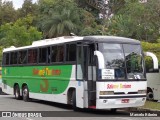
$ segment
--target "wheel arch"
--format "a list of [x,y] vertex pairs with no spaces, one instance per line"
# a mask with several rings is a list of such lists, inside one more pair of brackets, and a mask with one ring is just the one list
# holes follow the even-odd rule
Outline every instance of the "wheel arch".
[[18,83],[14,83],[13,88],[13,96],[15,93],[15,87],[18,85],[20,89],[20,87]]
[[67,92],[67,104],[71,104],[72,94],[74,90],[76,93],[76,88],[74,87],[70,87]]
[[23,83],[21,87],[23,90],[24,86],[26,86],[28,87],[28,84],[27,83]]
[[152,92],[153,92],[152,88],[148,87],[147,88],[147,93]]

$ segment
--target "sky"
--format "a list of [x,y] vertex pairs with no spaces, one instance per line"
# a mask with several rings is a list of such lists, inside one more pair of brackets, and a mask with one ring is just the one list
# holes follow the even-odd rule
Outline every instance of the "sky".
[[[15,9],[21,8],[24,1],[25,0],[1,0],[4,1],[13,1],[13,5]],[[32,0],[33,4],[34,3],[38,0]]]

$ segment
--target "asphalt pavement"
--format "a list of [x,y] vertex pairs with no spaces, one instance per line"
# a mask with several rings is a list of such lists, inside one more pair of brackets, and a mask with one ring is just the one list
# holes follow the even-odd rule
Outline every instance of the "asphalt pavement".
[[80,109],[79,111],[75,112],[73,111],[71,106],[57,103],[44,101],[38,100],[33,100],[33,99],[29,102],[25,102],[22,100],[16,100],[13,95],[0,95],[0,120],[11,120],[9,119],[14,120],[12,119],[19,120],[54,120],[52,119],[59,120],[64,120],[62,119],[69,120],[77,119],[82,120],[106,120],[141,120],[141,119],[145,120],[149,120],[152,118],[152,120],[159,120],[160,117],[155,117],[151,116],[151,117],[145,117],[141,115],[143,114],[137,114],[140,116],[134,117],[132,116],[133,114],[127,111],[123,110],[119,110],[116,112],[115,113],[110,111],[111,110],[96,110]]

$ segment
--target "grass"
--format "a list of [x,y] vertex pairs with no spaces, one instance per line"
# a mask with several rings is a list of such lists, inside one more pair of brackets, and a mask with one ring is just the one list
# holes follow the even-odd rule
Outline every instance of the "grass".
[[145,105],[139,108],[151,109],[156,110],[160,110],[160,102],[150,101],[146,101]]

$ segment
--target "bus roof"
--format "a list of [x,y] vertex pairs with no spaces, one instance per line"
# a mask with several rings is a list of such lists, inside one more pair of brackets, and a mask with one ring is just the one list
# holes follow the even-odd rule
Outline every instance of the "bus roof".
[[10,48],[6,48],[2,51],[4,52],[17,50],[31,48],[43,46],[58,44],[63,43],[78,41],[86,41],[101,42],[119,43],[125,43],[132,44],[130,43],[135,44],[140,44],[140,41],[128,38],[123,37],[109,36],[87,36],[83,37],[75,36],[62,36],[64,37],[59,37],[55,38],[47,39],[36,41],[33,42],[32,45],[21,47],[17,47],[17,48],[13,46],[9,47]]
[[132,43],[133,44],[140,44],[140,41],[129,38],[122,37],[110,36],[88,36],[84,37],[84,40],[89,40],[99,42],[104,42],[119,43],[125,43],[128,44],[126,43],[130,44]]

